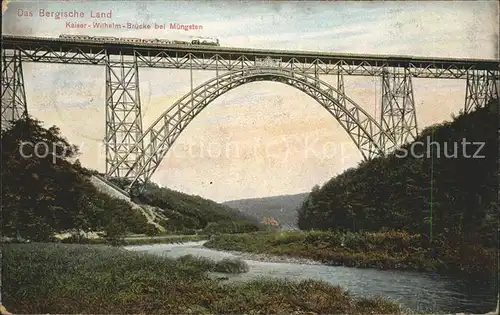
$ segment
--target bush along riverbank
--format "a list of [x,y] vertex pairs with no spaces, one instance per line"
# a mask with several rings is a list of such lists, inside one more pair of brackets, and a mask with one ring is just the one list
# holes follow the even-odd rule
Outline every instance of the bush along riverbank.
[[289,231],[287,232],[262,232],[232,235],[220,235],[212,237],[204,246],[211,249],[239,251],[262,254],[281,255],[315,260],[330,265],[339,265],[351,267],[429,271],[435,271],[445,273],[460,273],[473,274],[486,277],[495,275],[496,257],[495,251],[475,245],[455,244],[437,239],[430,242],[420,235],[393,231],[372,233],[366,232],[353,233],[349,232],[345,233],[334,231]]
[[185,266],[192,266],[207,271],[223,273],[230,273],[235,274],[249,272],[249,267],[245,261],[237,259],[223,259],[219,261],[215,262],[209,258],[190,255],[185,255],[177,259],[178,262]]
[[201,314],[260,314],[264,313],[283,314],[402,314],[403,310],[394,302],[379,298],[355,299],[339,287],[316,281],[293,282],[280,280],[259,280],[243,283],[231,284],[212,279],[206,271],[244,272],[249,267],[239,261],[226,261],[215,263],[206,259],[187,256],[175,260],[103,245],[55,244],[5,244],[2,265],[4,269],[3,288],[3,303],[11,313],[92,313]]

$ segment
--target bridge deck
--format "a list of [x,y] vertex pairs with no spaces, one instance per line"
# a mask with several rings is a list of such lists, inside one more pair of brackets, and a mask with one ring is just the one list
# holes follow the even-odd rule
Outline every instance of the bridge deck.
[[15,49],[27,51],[36,51],[40,52],[52,50],[56,52],[73,52],[77,50],[89,54],[98,54],[106,52],[110,55],[124,55],[133,56],[135,52],[148,57],[167,55],[172,58],[183,58],[190,54],[194,57],[201,59],[213,59],[220,58],[226,61],[243,61],[253,62],[260,58],[271,58],[280,59],[284,63],[294,62],[303,64],[336,65],[371,67],[397,67],[442,70],[446,69],[452,70],[479,70],[500,71],[500,60],[475,59],[434,58],[411,56],[392,56],[361,54],[345,54],[326,52],[298,51],[270,50],[260,49],[177,44],[163,45],[146,43],[104,42],[96,42],[85,40],[73,40],[54,38],[28,37],[20,36],[2,35],[3,49]]

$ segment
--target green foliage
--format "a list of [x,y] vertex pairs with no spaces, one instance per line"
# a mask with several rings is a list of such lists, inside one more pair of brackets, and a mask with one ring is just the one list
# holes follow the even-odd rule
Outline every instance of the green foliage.
[[[497,137],[498,109],[493,101],[489,107],[476,109],[473,113],[459,115],[451,122],[447,122],[429,127],[423,130],[416,141],[423,142],[425,146],[415,146],[415,153],[425,155],[421,158],[409,156],[405,158],[398,157],[395,152],[386,156],[363,162],[356,168],[349,169],[329,181],[321,187],[315,186],[310,195],[300,208],[298,223],[302,230],[319,229],[336,229],[352,231],[378,231],[384,229],[395,229],[423,235],[430,239],[432,221],[432,238],[442,237],[449,243],[481,244],[488,247],[498,246],[493,239],[498,227],[498,141]],[[469,144],[465,149],[461,142],[464,138],[469,142],[485,142],[480,154],[486,158],[463,158],[463,151],[471,157],[479,147]],[[449,154],[453,153],[453,143],[457,143],[458,158],[445,158],[443,152],[446,143]],[[435,145],[429,146],[432,141],[440,143],[441,149],[439,157]],[[410,144],[402,147],[409,150]]]
[[172,235],[170,236],[160,236],[144,238],[143,237],[139,238],[125,238],[124,241],[125,245],[137,245],[158,244],[168,244],[177,243],[194,242],[203,240],[208,238],[206,236],[194,235],[184,235],[180,236]]
[[205,271],[209,271],[223,273],[228,273],[235,274],[248,272],[249,266],[243,260],[237,259],[224,259],[216,262],[208,258],[190,255],[184,255],[176,260],[180,262],[185,266],[189,266],[194,268],[198,268]]
[[[200,241],[208,238],[207,236],[193,235],[186,235],[178,236],[174,235],[164,236],[160,236],[156,235],[151,237],[120,237],[116,238],[115,244],[123,245],[127,246],[134,245],[165,244],[192,242]],[[87,238],[82,236],[74,235],[70,237],[62,240],[61,239],[61,243],[75,244],[110,244],[110,242],[112,246],[113,242],[109,239],[103,238]]]
[[291,226],[295,227],[297,222],[297,215],[294,210],[307,198],[308,193],[300,193],[302,194],[272,196],[268,197],[245,199],[226,201],[223,204],[239,210],[258,219],[260,221],[267,217],[275,218],[280,224],[282,226]]
[[197,234],[196,230],[192,229],[186,229],[181,231],[183,235],[195,235]]
[[339,287],[322,282],[309,280],[298,282],[268,279],[239,283],[226,283],[210,278],[206,271],[213,268],[213,261],[201,258],[183,257],[177,260],[100,245],[50,244],[7,244],[3,249],[2,267],[4,271],[2,302],[9,311],[18,314],[45,314],[49,313],[68,314],[78,313],[95,314],[190,314],[291,314],[295,312],[311,314],[402,314],[401,310],[397,303],[378,299],[355,299]]
[[[2,166],[1,170],[2,190],[1,194],[2,204],[1,228],[4,236],[20,237],[40,241],[51,241],[55,232],[71,230],[82,231],[104,231],[108,240],[117,245],[125,232],[142,233],[147,229],[147,220],[142,214],[134,210],[124,201],[116,199],[98,191],[90,182],[88,178],[93,172],[81,167],[78,161],[72,163],[68,160],[78,155],[78,149],[61,136],[58,128],[54,126],[48,129],[42,128],[40,121],[28,117],[14,123],[8,130],[2,131],[1,138],[1,146]],[[41,156],[47,154],[45,158],[33,155],[28,158],[21,157],[20,146],[23,141],[48,144],[49,152],[39,152]],[[33,147],[23,146],[24,155],[33,154]]]
[[[233,221],[243,232],[253,229],[257,230],[259,225],[257,219],[253,218],[227,206],[196,196],[189,195],[163,187],[160,187],[153,183],[147,183],[143,190],[137,197],[138,201],[162,209],[164,215],[170,219],[159,222],[166,230],[173,232],[181,232],[189,234],[194,230],[204,229],[216,222],[223,222],[220,229],[225,229],[225,227],[231,225]],[[124,179],[114,179],[113,182],[119,186],[124,187],[128,186],[130,182]]]
[[153,225],[152,224],[148,224],[146,230],[144,232],[145,235],[150,236],[154,236],[159,234],[159,232],[157,228]]
[[340,265],[354,267],[389,269],[453,272],[463,272],[488,277],[495,276],[495,267],[496,253],[494,249],[489,249],[478,246],[451,243],[439,238],[434,239],[431,243],[425,236],[397,231],[373,232],[365,232],[313,231],[261,232],[231,235],[227,234],[214,236],[203,246],[220,250],[232,250],[265,254],[280,255],[310,259],[332,265]]
[[215,272],[226,273],[231,273],[235,274],[240,273],[244,273],[249,271],[249,267],[247,263],[245,261],[238,259],[228,259],[226,258],[216,263],[214,269]]
[[[128,233],[154,235],[158,234],[157,228],[149,224],[143,214],[131,208],[128,203],[98,191],[88,178],[97,172],[82,168],[78,160],[72,163],[68,160],[77,156],[78,148],[70,144],[62,137],[58,128],[54,126],[48,129],[42,128],[40,121],[28,117],[14,123],[11,128],[2,132],[2,208],[2,235],[7,236],[16,236],[41,241],[51,241],[55,232],[70,231],[104,231],[103,235],[108,243],[116,245],[123,244],[123,236]],[[148,184],[147,188],[139,198],[141,202],[162,208],[167,219],[159,223],[170,232],[195,235],[197,230],[205,228],[209,223],[222,221],[227,222],[234,221],[240,231],[255,230],[258,225],[256,220],[228,207],[197,196],[191,196],[152,184]],[[18,150],[23,141],[34,143],[44,142],[50,148],[45,158],[34,157],[23,158]],[[25,146],[22,151],[26,155],[33,154],[33,147]],[[83,241],[78,237],[75,241]]]
[[116,219],[112,219],[110,223],[104,227],[104,237],[107,242],[112,245],[118,246],[123,244],[123,238],[125,234],[125,228],[124,223]]
[[177,261],[181,263],[185,266],[189,266],[198,268],[202,270],[207,271],[213,269],[213,267],[215,263],[211,259],[204,257],[196,256],[192,255],[188,254],[190,255],[185,255],[178,258],[177,257]]
[[[78,231],[104,231],[103,235],[108,243],[116,245],[123,244],[123,236],[128,233],[154,235],[158,234],[157,228],[149,224],[143,214],[131,208],[127,202],[113,198],[106,194],[98,191],[87,178],[97,172],[82,168],[78,160],[73,164],[68,160],[77,156],[78,148],[69,144],[60,134],[59,129],[55,126],[48,129],[41,128],[40,121],[28,117],[13,124],[11,128],[2,132],[2,213],[2,235],[7,236],[16,236],[41,241],[52,241],[54,233],[71,230]],[[223,221],[223,227],[233,221],[239,231],[245,232],[258,229],[256,220],[228,207],[197,196],[191,196],[152,184],[148,184],[147,188],[139,198],[141,202],[162,208],[167,219],[159,223],[170,232],[195,235],[197,230],[205,228],[209,223]],[[49,152],[45,158],[34,157],[24,159],[19,152],[19,146],[24,140],[33,143],[43,142],[49,146]],[[28,155],[33,153],[33,148],[25,145],[23,153]],[[212,225],[211,230],[218,229]]]
[[240,233],[244,233],[258,231],[259,227],[254,223],[246,221],[223,221],[221,222],[211,222],[203,229],[203,233],[208,235],[215,234],[223,234],[227,233],[229,234]]

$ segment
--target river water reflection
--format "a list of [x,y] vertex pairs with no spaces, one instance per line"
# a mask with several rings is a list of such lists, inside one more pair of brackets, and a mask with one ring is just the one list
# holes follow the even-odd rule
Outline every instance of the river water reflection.
[[317,264],[279,263],[258,261],[247,259],[248,255],[207,249],[203,247],[203,242],[189,242],[181,244],[163,244],[131,246],[125,248],[136,251],[145,251],[152,254],[175,258],[189,254],[206,257],[216,260],[227,258],[243,258],[248,264],[250,268],[248,273],[233,275],[226,275],[230,281],[246,281],[252,279],[275,277],[293,280],[313,279],[325,281],[345,288],[355,296],[373,296],[377,295],[394,299],[406,307],[416,312],[431,313],[454,313],[458,312],[479,313],[488,313],[496,308],[496,294],[493,281],[473,279],[458,279],[426,273],[403,271],[386,271],[382,270],[329,266]]

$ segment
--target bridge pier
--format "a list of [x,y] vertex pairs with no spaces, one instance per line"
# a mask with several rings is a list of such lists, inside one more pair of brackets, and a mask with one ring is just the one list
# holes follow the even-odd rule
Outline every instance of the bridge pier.
[[479,71],[475,70],[467,73],[466,93],[465,100],[464,112],[467,113],[471,111],[475,108],[485,107],[487,103],[493,99],[498,99],[499,95],[499,89],[500,80],[496,79],[494,75],[488,72],[484,71]]
[[7,55],[6,50],[2,48],[2,53],[1,60],[2,67],[1,74],[2,72],[1,112],[1,128],[4,129],[9,126],[11,122],[19,119],[27,114],[27,105],[25,92],[21,58],[20,51],[14,50],[13,54]]
[[397,145],[399,146],[413,140],[417,137],[418,132],[414,97],[411,76],[405,68],[403,73],[384,71],[382,75],[382,91],[381,114],[381,127],[385,130],[395,139]]
[[[132,167],[136,161],[140,158],[143,147],[143,142],[138,140],[142,137],[142,123],[141,108],[139,88],[139,75],[137,59],[136,55],[133,56],[133,63],[126,59],[123,55],[116,56],[118,60],[113,60],[108,53],[105,67],[106,65],[106,133],[105,137],[106,149],[106,176],[123,178],[128,177],[134,178],[134,174],[128,170],[137,169]],[[138,163],[139,169],[142,164],[140,160]],[[127,158],[121,163],[122,158]]]

